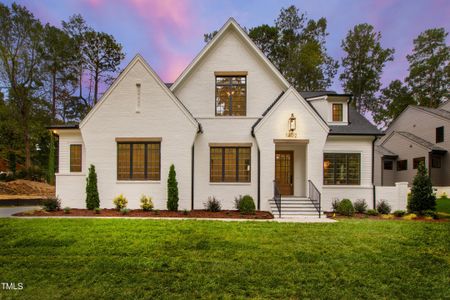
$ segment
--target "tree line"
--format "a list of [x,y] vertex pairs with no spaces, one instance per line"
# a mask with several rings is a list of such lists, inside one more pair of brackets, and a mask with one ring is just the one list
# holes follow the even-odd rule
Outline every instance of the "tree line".
[[[358,112],[372,114],[375,124],[384,128],[410,104],[435,107],[449,99],[450,77],[450,47],[446,44],[447,32],[442,28],[434,28],[426,30],[413,40],[414,47],[411,54],[407,55],[409,66],[409,75],[402,80],[398,79],[391,82],[387,87],[381,88],[381,77],[386,64],[393,61],[395,50],[391,48],[385,48],[381,45],[382,33],[376,31],[372,25],[365,23],[356,25],[350,30],[340,44],[345,55],[338,62],[327,53],[326,38],[329,34],[327,30],[327,21],[324,17],[317,20],[309,19],[293,5],[282,9],[273,25],[265,24],[248,29],[244,28],[252,40],[296,89],[302,91],[325,90],[331,86],[340,66],[344,69],[338,77],[345,92],[353,94],[352,104]],[[218,32],[216,31],[204,34],[204,42],[209,42]]]
[[48,169],[47,164],[53,146],[50,142],[52,138],[45,126],[52,124],[74,123],[82,119],[91,108],[98,101],[102,84],[108,84],[116,74],[124,57],[122,46],[111,34],[96,31],[87,24],[81,15],[74,15],[66,21],[62,21],[60,28],[48,24],[44,24],[25,7],[14,3],[9,7],[0,2],[0,153],[0,157],[8,161],[11,170],[15,170],[16,164],[23,165],[25,169],[31,172],[31,167],[36,166],[40,171]]

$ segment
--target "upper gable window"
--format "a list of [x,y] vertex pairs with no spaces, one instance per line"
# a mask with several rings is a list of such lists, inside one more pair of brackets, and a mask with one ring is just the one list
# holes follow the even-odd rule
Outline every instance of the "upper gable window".
[[342,122],[343,120],[343,104],[341,103],[333,103],[332,106],[332,121],[335,122]]
[[215,112],[216,116],[246,116],[246,76],[216,76],[216,91]]

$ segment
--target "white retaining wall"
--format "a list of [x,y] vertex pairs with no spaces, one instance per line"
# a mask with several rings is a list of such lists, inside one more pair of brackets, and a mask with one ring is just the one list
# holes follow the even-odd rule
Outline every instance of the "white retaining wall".
[[407,182],[398,182],[393,186],[375,186],[376,192],[376,197],[377,203],[381,200],[386,200],[391,207],[391,211],[400,210],[407,210],[407,198],[409,190]]

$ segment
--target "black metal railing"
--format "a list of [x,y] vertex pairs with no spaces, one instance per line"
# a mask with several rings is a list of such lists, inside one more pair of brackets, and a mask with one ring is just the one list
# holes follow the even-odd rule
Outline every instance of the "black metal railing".
[[321,216],[321,194],[317,188],[311,180],[308,180],[309,187],[308,192],[309,190],[309,197],[311,201],[315,207],[319,214],[319,219]]
[[276,182],[276,180],[273,181],[274,185],[274,195],[273,199],[278,210],[279,216],[281,219],[281,194],[279,190],[278,186]]

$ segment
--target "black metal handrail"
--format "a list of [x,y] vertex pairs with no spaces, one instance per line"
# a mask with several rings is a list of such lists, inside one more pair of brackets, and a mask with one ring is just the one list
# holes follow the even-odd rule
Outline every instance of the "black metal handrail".
[[273,199],[278,210],[279,216],[281,219],[281,194],[279,190],[278,186],[276,182],[276,180],[273,181],[274,185],[274,195]]
[[308,192],[309,190],[309,197],[311,201],[315,207],[319,214],[319,219],[321,216],[321,194],[317,188],[311,180],[308,180],[309,187]]

